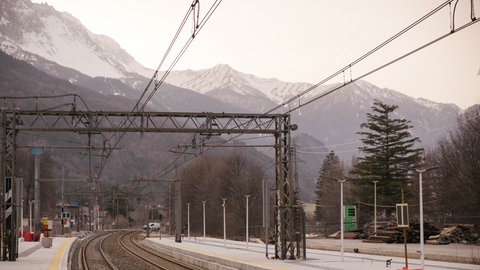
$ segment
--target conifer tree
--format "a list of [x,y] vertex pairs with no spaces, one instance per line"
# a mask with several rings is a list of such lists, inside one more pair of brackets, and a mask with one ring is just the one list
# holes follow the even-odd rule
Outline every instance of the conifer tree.
[[343,167],[337,155],[332,150],[326,157],[322,164],[317,181],[315,190],[316,198],[315,216],[317,221],[325,223],[331,223],[338,222],[338,214],[340,210],[340,204],[338,198],[339,198],[340,190],[339,184],[333,179],[343,179]]
[[[361,124],[361,131],[356,134],[361,135],[361,140],[364,145],[358,148],[364,155],[358,158],[358,163],[354,165],[352,172],[359,179],[355,181],[360,201],[373,202],[373,198],[372,181],[378,181],[377,186],[377,203],[389,206],[393,206],[397,203],[401,202],[401,189],[406,187],[408,169],[419,161],[422,149],[414,147],[415,142],[419,142],[419,137],[411,137],[410,130],[412,127],[409,120],[397,118],[395,118],[395,110],[399,107],[396,105],[387,105],[376,99],[371,108],[373,113],[367,113],[367,121]],[[387,208],[386,211],[388,215],[395,208]]]

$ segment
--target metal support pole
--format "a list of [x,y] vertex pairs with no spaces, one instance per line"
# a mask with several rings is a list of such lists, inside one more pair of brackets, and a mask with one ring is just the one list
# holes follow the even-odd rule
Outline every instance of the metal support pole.
[[1,140],[0,159],[0,237],[0,260],[2,261],[6,259],[6,254],[8,246],[6,242],[3,238],[3,236],[6,232],[6,216],[5,209],[6,211],[5,199],[6,199],[5,195],[6,173],[6,169],[7,165],[5,155],[6,157],[7,146],[6,148],[7,140],[7,115],[5,109],[2,109],[1,120],[0,124],[2,128],[0,135]]
[[252,195],[245,195],[246,199],[246,247],[248,250],[249,236],[249,197]]
[[[405,269],[408,269],[408,255],[407,244],[406,227],[403,227],[403,235],[404,245],[405,263]],[[401,202],[404,203],[404,191],[402,187],[401,190]]]
[[227,200],[226,198],[222,198],[223,217],[223,227],[224,243],[225,248],[226,246],[226,200]]
[[[64,166],[62,166],[62,173],[61,190],[61,221],[62,235],[65,235],[65,229],[64,218],[66,218],[66,216],[64,216],[65,211],[64,208]],[[68,222],[69,222],[68,218],[67,221]]]
[[29,202],[29,221],[28,225],[29,227],[29,231],[30,233],[33,232],[32,227],[32,205],[35,201],[33,200]]
[[[114,199],[116,203],[116,222],[115,220],[116,225],[116,229],[118,229],[118,224],[119,208],[119,198],[117,196],[118,193],[114,193]],[[148,224],[147,225],[148,227]]]
[[206,201],[202,201],[203,207],[203,237],[205,241],[206,238],[206,227],[205,212],[205,205]]
[[291,163],[292,157],[292,148],[290,147],[291,141],[290,135],[291,131],[296,130],[298,126],[290,124],[290,117],[286,114],[284,118],[278,119],[276,125],[278,132],[275,137],[276,141],[275,145],[276,149],[276,193],[275,224],[275,258],[286,259],[295,259],[295,248],[294,244],[295,234],[295,213],[294,204],[296,199],[293,190],[293,172]]
[[[22,239],[24,237],[24,233],[23,214],[23,184],[23,178],[17,178],[16,176],[15,180],[16,188],[16,198],[17,212],[16,216],[17,220],[16,219],[17,229],[17,234],[15,235],[18,235],[18,231],[19,233],[20,231]],[[18,256],[18,237],[15,237],[16,244],[17,258]]]
[[181,242],[182,231],[181,206],[181,183],[179,179],[178,178],[175,182],[175,187],[176,191],[175,193],[176,197],[175,208],[175,214],[176,232],[176,236],[175,241],[179,243]]
[[262,184],[263,210],[263,225],[265,232],[265,255],[267,259],[268,257],[268,234],[269,220],[268,201],[269,203],[268,188],[267,181],[263,178]]
[[302,232],[303,250],[303,260],[306,260],[306,215],[304,210],[303,208],[301,213],[302,221]]
[[146,218],[147,222],[146,223],[146,236],[147,238],[150,237],[150,225],[149,227],[150,221],[150,204],[148,204],[146,205],[147,213]]
[[287,237],[289,242],[288,247],[289,254],[288,259],[295,259],[295,246],[294,244],[296,232],[295,234],[296,229],[294,225],[295,221],[296,211],[294,207],[295,201],[296,199],[293,190],[294,183],[293,182],[293,176],[294,172],[293,167],[293,154],[294,148],[292,147],[290,130],[293,128],[290,122],[290,118],[285,120],[286,126],[286,130],[289,131],[285,134],[286,140],[285,150],[287,151],[286,156],[285,166],[287,170],[286,178],[286,193],[285,197],[287,201],[287,210],[285,220],[287,224]]
[[187,203],[187,235],[189,241],[190,239],[190,203]]
[[422,177],[422,173],[426,171],[426,169],[421,169],[417,170],[419,173],[419,197],[420,217],[420,253],[421,265],[421,269],[424,269],[424,230],[423,209],[423,185],[422,181],[423,181]]
[[340,210],[341,226],[341,262],[344,262],[344,215],[343,196],[343,185],[346,180],[339,180],[341,188],[340,204],[341,212]]
[[39,182],[40,176],[40,155],[36,154],[34,158],[34,203],[35,201],[34,208],[34,239],[39,236],[38,235],[39,231],[38,230],[39,226],[40,212],[40,180]]
[[380,181],[372,181],[374,184],[374,235],[377,236],[377,199],[376,188],[376,184]]

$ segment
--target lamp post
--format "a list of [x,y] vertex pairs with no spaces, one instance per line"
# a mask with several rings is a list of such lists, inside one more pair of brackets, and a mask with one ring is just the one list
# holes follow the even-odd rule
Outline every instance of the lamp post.
[[376,189],[376,185],[379,181],[375,180],[377,181],[372,181],[374,184],[374,234],[376,237],[377,233],[377,198]]
[[32,204],[36,203],[35,202],[35,200],[33,200],[29,202],[29,232],[33,232],[32,227]]
[[343,186],[344,182],[351,179],[346,178],[344,179],[339,179],[324,177],[324,178],[329,180],[338,181],[340,184],[341,193],[340,196],[340,215],[341,235],[341,251],[340,249],[341,255],[341,262],[344,262],[344,216],[343,197]]
[[424,269],[424,234],[423,213],[423,190],[422,177],[422,173],[426,171],[426,169],[418,169],[415,171],[419,172],[419,198],[420,218],[420,251],[421,265],[421,269]]
[[263,224],[265,231],[265,253],[267,259],[268,257],[268,234],[269,220],[268,203],[269,199],[268,194],[268,189],[267,182],[264,178],[263,181],[262,185],[263,193],[262,191],[263,203]]
[[435,167],[431,167],[423,169],[416,169],[416,170],[419,174],[419,200],[420,228],[420,253],[421,265],[421,269],[424,269],[424,231],[423,210],[423,184],[422,173],[431,170],[438,168],[440,166],[433,166]]
[[206,228],[205,213],[205,205],[206,201],[202,201],[203,207],[203,237],[205,241],[206,238]]
[[187,237],[189,241],[190,239],[190,203],[187,203]]
[[245,195],[246,199],[246,247],[248,250],[249,234],[249,227],[248,229],[249,221],[249,211],[248,207],[249,197],[252,195]]
[[222,198],[223,216],[223,227],[224,241],[224,245],[226,248],[226,210],[225,212],[226,204],[226,198]]
[[341,262],[344,262],[344,216],[343,197],[343,183],[348,179],[345,179],[341,180],[336,180],[340,182],[341,192],[340,200],[340,204],[341,212],[340,210],[341,226]]

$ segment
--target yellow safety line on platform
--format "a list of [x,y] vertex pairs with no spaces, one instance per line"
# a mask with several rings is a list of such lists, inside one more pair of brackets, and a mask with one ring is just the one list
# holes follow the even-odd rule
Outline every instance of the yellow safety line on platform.
[[186,247],[185,246],[179,247],[178,245],[166,242],[156,242],[167,246],[168,246],[186,250],[196,253],[225,259],[239,262],[251,265],[265,268],[270,269],[283,270],[287,270],[290,268],[286,268],[281,266],[274,265],[267,263],[258,262],[233,256],[226,255],[214,252],[204,251],[206,250],[200,250],[196,248],[192,248]]
[[64,241],[64,242],[55,253],[49,265],[48,270],[60,270],[60,266],[62,257],[66,248],[75,238],[70,238]]

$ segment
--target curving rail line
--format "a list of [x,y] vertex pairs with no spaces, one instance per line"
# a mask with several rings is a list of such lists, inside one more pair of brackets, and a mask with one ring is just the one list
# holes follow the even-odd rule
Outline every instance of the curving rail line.
[[171,257],[161,253],[153,251],[138,244],[137,238],[141,235],[141,231],[135,231],[133,232],[129,232],[124,234],[120,237],[118,239],[119,244],[125,249],[135,256],[140,258],[151,265],[159,269],[179,269],[198,270],[203,269],[196,266],[181,262]]
[[199,270],[203,268],[179,261],[170,256],[143,245],[140,240],[144,238],[141,231],[110,231],[96,234],[82,240],[78,246],[78,250],[76,264],[72,264],[72,270],[83,270],[96,269],[94,270],[145,269],[150,270],[157,269],[180,270]]
[[110,257],[108,256],[103,247],[106,237],[105,237],[101,240],[100,245],[100,252],[102,256],[109,266],[114,270],[121,270],[117,267],[116,267]]
[[98,265],[94,265],[91,261],[92,261],[87,254],[87,251],[91,251],[92,248],[95,249],[95,243],[100,239],[100,253],[103,259],[106,264],[102,264],[108,268],[115,270],[120,270],[112,262],[106,253],[102,248],[103,243],[105,239],[109,236],[109,233],[102,233],[98,235],[91,236],[84,240],[85,242],[81,247],[80,254],[81,252],[81,265],[83,270],[98,269]]

